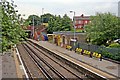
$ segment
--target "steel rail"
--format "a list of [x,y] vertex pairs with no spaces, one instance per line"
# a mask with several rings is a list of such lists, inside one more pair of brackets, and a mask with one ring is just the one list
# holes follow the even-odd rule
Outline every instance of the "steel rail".
[[28,47],[26,48],[30,48],[28,49],[32,51],[33,54],[34,52],[34,54],[38,59],[39,57],[39,61],[40,59],[43,63],[44,61],[44,65],[45,64],[56,74],[60,77],[60,79],[68,80],[67,79],[64,75],[63,76],[60,72],[59,74],[59,71],[58,71],[53,67],[46,61],[41,57],[38,55],[37,55],[35,51],[31,49],[28,45],[24,44]]
[[46,70],[45,68],[44,70],[44,68],[36,58],[31,54],[30,49],[28,49],[28,48],[24,43],[23,46],[29,54],[30,57],[31,55],[31,57],[34,61],[39,67],[40,69],[41,67],[41,70],[46,78],[50,80],[52,80],[53,77],[49,74],[48,73]]
[[56,61],[52,58],[50,57],[46,54],[44,54],[46,53],[42,51],[37,47],[33,46],[32,44],[28,42],[28,43],[36,49],[47,57],[49,58],[56,63],[65,69],[69,72],[76,76],[78,79],[83,80],[81,77],[73,72],[62,65]]

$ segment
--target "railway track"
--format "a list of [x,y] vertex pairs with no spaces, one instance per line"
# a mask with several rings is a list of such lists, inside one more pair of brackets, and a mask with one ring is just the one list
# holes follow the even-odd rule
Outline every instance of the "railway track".
[[[34,47],[34,45],[29,43],[30,44],[26,43],[25,44],[19,45],[18,44],[18,49],[20,53],[24,64],[28,74],[30,78],[30,79],[39,78],[52,79],[65,79],[63,80],[72,79],[87,80],[92,80],[94,79],[90,77],[86,77],[86,75],[85,75],[80,71],[78,71],[75,69],[66,64],[66,63],[64,60],[63,62],[59,61],[60,60],[55,58],[57,57],[49,56],[51,55],[41,50],[37,47]],[[42,78],[41,76],[42,74]]]
[[[31,56],[34,55],[33,57],[37,59],[40,64],[40,62],[41,60],[44,64],[45,65],[49,67],[51,71],[52,70],[58,77],[56,78],[62,79],[66,79],[71,78],[76,79],[83,80],[81,77],[81,75],[84,76],[75,70],[72,70],[71,72],[72,67],[70,70],[66,68],[70,68],[71,67],[64,65],[66,64],[56,62],[59,60],[56,61],[55,59],[52,59],[54,58],[49,56],[48,58],[48,55],[45,55],[45,52],[38,51],[40,50],[36,48],[33,49],[33,46],[31,46],[27,44],[25,44],[24,47],[26,46],[27,49],[31,55]],[[30,49],[31,51],[32,52],[29,51]],[[32,54],[33,53],[35,54]],[[53,77],[54,79],[54,76]]]
[[[18,45],[18,49],[22,58],[24,66],[25,66],[27,72],[29,77],[30,77],[31,80],[36,78],[45,79],[51,79],[49,80],[53,79],[55,80],[62,79],[66,80],[70,79],[89,80],[112,80],[114,79],[108,79],[104,77],[100,76],[97,74],[88,70],[88,69],[82,67],[77,65],[74,63],[54,53],[39,45],[31,41],[25,41],[27,42],[22,43],[24,44]],[[118,79],[116,79],[113,80],[117,80]]]
[[[52,74],[54,73],[49,72],[48,74],[48,72],[45,68],[44,69],[45,65],[41,60],[40,62],[34,54],[32,54],[32,53],[28,47],[24,44],[23,45],[23,46],[31,57],[37,65],[37,66],[41,68],[42,72],[44,72],[45,78],[50,79],[54,78],[53,77],[54,75],[55,78],[55,75]],[[48,66],[47,68],[49,68]],[[53,75],[50,75],[51,74]]]
[[[35,78],[45,78],[45,76],[41,70],[34,61],[29,55],[25,49],[24,49],[22,45],[19,45],[17,46],[20,53],[20,55],[26,70],[30,80],[33,80]],[[28,68],[28,66],[29,66],[29,67]]]
[[[85,77],[83,73],[77,70],[73,69],[73,67],[71,67],[67,64],[66,63],[63,59],[63,61],[59,59],[60,58],[53,56],[55,55],[47,54],[49,53],[45,54],[47,53],[37,47],[34,47],[39,51],[43,53],[41,54],[43,54],[50,59],[56,63],[61,67],[62,67],[73,74],[77,76],[75,77],[82,78],[80,76],[84,77],[83,76]],[[33,46],[32,43],[31,45]],[[76,71],[78,72],[75,72]]]
[[[43,58],[39,58],[36,55],[32,54],[29,50],[29,48],[28,49],[26,45],[23,46],[27,49],[28,52],[29,52],[30,56],[35,60],[36,63],[41,67],[42,67],[43,70],[45,70],[45,71],[49,79],[52,79],[52,78],[58,78],[58,76],[61,78],[64,78],[61,76],[61,74],[58,73],[46,62],[43,60]],[[48,70],[54,71],[57,75],[56,75],[52,73],[52,75],[50,75],[51,73],[50,71],[48,72]],[[40,62],[42,66],[40,66]],[[47,67],[47,68],[44,68],[44,67]],[[49,66],[48,68],[47,66]],[[46,69],[48,69],[47,71]],[[39,60],[39,59],[41,59]],[[46,66],[46,65],[48,65]],[[59,75],[57,76],[57,75]],[[38,59],[37,58],[38,58]],[[40,61],[41,60],[41,61]],[[49,68],[49,69],[48,69]],[[52,69],[52,70],[51,69]]]
[[[113,80],[114,79],[114,80],[117,80],[115,76],[113,76],[101,71],[95,69],[95,74],[94,71],[91,71],[91,70],[87,69],[86,68],[82,67],[77,64],[75,62],[73,62],[75,60],[71,59],[70,62],[69,59],[62,57],[59,55],[54,53],[54,52],[51,51],[51,50],[49,50],[33,42],[31,40],[30,43],[32,43],[32,45],[39,47],[39,49],[41,49],[44,50],[46,52],[51,55],[63,62],[65,62],[65,64],[68,64],[69,66],[86,75],[87,77],[94,78],[94,79],[91,80]],[[104,75],[104,76],[101,76],[101,74]],[[89,68],[93,70],[93,68]],[[110,78],[107,78],[107,77],[110,77]],[[83,65],[84,63],[82,63]],[[97,73],[99,73],[97,74]],[[66,56],[67,57],[67,56]],[[72,60],[72,61],[71,61]],[[78,62],[78,61],[77,61]],[[80,63],[81,64],[81,63]],[[100,74],[100,75],[99,74]],[[105,76],[105,77],[104,76]]]

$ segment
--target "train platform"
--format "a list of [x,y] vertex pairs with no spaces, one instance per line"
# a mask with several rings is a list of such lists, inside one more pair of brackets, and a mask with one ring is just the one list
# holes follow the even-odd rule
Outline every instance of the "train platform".
[[0,58],[2,58],[1,61],[0,65],[1,64],[2,64],[1,69],[2,67],[2,80],[5,80],[3,79],[8,80],[12,80],[13,78],[13,80],[19,77],[17,77],[16,65],[14,60],[13,53],[9,52],[5,52],[3,56],[2,54]]
[[93,67],[95,67],[95,68],[105,72],[111,74],[115,76],[120,77],[120,64],[115,63],[105,60],[100,61],[100,60],[95,58],[91,58],[87,56],[75,53],[74,51],[71,51],[64,48],[59,47],[61,46],[57,46],[54,44],[50,43],[46,41],[37,41],[29,39],[30,40],[38,44],[43,47],[48,49],[58,54],[62,54],[61,53],[71,57],[79,61],[87,64]]

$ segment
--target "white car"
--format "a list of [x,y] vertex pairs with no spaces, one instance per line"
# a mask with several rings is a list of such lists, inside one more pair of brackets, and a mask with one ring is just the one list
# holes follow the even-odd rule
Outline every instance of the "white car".
[[119,43],[120,43],[120,39],[116,39],[116,40],[113,41]]

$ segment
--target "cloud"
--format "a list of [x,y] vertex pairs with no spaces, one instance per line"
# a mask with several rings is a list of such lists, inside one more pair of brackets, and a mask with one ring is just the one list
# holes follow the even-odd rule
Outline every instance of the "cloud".
[[33,14],[39,15],[38,16],[42,14],[42,8],[44,8],[44,13],[50,13],[56,15],[54,14],[58,15],[62,15],[67,14],[70,16],[73,16],[73,14],[70,14],[69,11],[72,10],[76,12],[76,15],[80,15],[82,14],[89,15],[93,15],[97,12],[109,12],[118,14],[117,13],[117,2],[120,0],[15,0],[15,5],[16,3],[18,7],[17,8],[19,11],[19,13],[24,14],[26,14],[26,16],[30,16],[28,15]]

